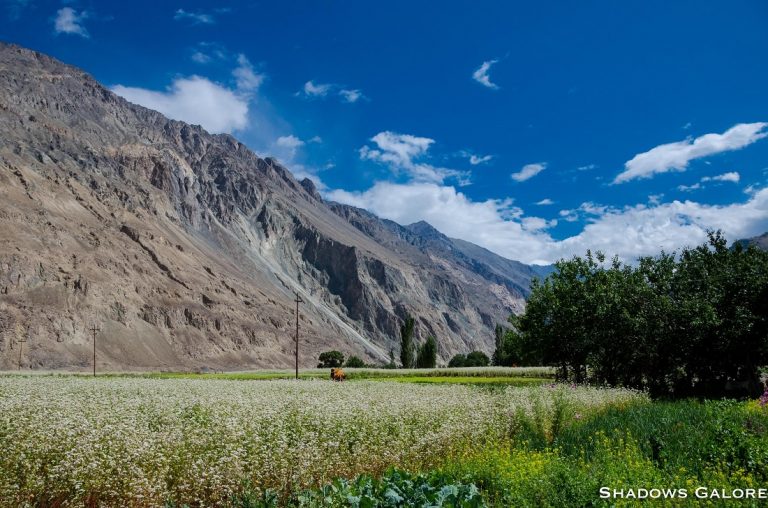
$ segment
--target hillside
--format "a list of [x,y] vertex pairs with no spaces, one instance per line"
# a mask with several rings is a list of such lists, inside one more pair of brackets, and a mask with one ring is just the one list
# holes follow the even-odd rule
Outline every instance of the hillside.
[[763,250],[768,250],[768,232],[763,234],[755,237],[744,239],[739,240],[733,243],[740,244],[745,247],[750,245],[754,246]]
[[462,241],[449,239],[424,222],[405,227],[348,206],[324,202],[309,180],[299,182],[274,159],[259,157],[230,135],[211,135],[200,127],[175,121],[119,98],[82,71],[44,55],[12,45],[0,44],[0,299],[0,369],[16,367],[16,354],[10,350],[12,336],[26,337],[24,365],[35,368],[86,368],[90,363],[92,342],[87,327],[98,324],[100,369],[146,369],[288,367],[293,362],[294,291],[301,295],[301,366],[313,366],[320,351],[333,348],[374,361],[386,361],[392,348],[397,355],[397,333],[406,312],[417,317],[417,337],[437,336],[441,360],[470,349],[492,350],[494,324],[523,308],[529,280],[542,272]]

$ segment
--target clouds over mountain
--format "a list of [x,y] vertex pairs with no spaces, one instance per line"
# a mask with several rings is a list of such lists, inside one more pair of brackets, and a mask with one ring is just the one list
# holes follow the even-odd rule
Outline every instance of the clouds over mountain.
[[217,133],[230,133],[246,128],[248,124],[249,103],[264,80],[264,75],[257,73],[248,59],[240,53],[237,57],[237,65],[232,72],[234,86],[229,87],[204,77],[194,75],[175,79],[166,90],[159,91],[136,87],[131,87],[118,84],[112,87],[112,91],[130,101],[160,112],[170,118],[200,125],[210,132]]

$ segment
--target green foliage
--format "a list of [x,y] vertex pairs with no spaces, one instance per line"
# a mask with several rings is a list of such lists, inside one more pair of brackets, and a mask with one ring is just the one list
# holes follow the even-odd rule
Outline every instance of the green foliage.
[[[705,502],[695,497],[694,490],[700,486],[715,489],[751,488],[766,484],[768,473],[764,465],[768,459],[768,411],[754,403],[739,403],[731,401],[636,403],[587,414],[579,414],[580,409],[566,402],[563,406],[541,404],[531,413],[516,416],[510,441],[489,446],[444,466],[441,471],[447,476],[476,484],[490,506],[550,506],[554,507],[623,505],[619,500],[602,500],[597,496],[601,486],[621,490],[645,488],[687,489],[687,499],[677,499],[666,504],[672,506],[699,506]],[[761,506],[760,502],[755,502],[746,506]],[[559,411],[561,424],[555,423]]]
[[335,350],[323,352],[319,356],[319,361],[318,368],[336,368],[341,367],[344,363],[344,355],[340,352]]
[[397,367],[395,360],[394,350],[390,348],[389,357],[389,363],[384,365],[383,368],[386,369],[396,369]]
[[377,378],[382,381],[427,384],[462,384],[480,386],[516,387],[533,386],[539,386],[549,383],[550,379],[527,377],[514,377],[494,376],[490,377],[478,376],[426,376],[415,375],[411,376],[400,376],[388,378]]
[[415,366],[420,369],[435,368],[437,359],[437,347],[435,337],[429,336],[425,342],[419,348]]
[[276,508],[280,506],[286,506],[298,508],[335,507],[370,508],[396,508],[409,506],[459,508],[483,508],[487,506],[476,486],[455,481],[446,475],[434,472],[429,474],[413,474],[395,469],[390,469],[380,478],[362,475],[353,480],[337,479],[330,484],[320,488],[306,490],[286,500],[282,500],[272,491],[261,492],[248,490],[231,498],[227,506],[234,508]]
[[415,322],[414,318],[410,316],[406,316],[404,323],[401,327],[401,348],[400,357],[402,368],[413,368],[415,365],[415,356],[413,338]]
[[448,365],[449,368],[460,367],[484,367],[489,366],[490,360],[486,354],[480,351],[473,351],[466,355],[462,354],[458,354],[451,358]]
[[353,355],[349,357],[344,365],[345,367],[352,368],[362,368],[366,367],[366,365],[363,360],[358,357]]
[[519,324],[517,316],[512,315],[509,319],[512,328],[505,328],[497,323],[495,334],[495,338],[496,348],[492,357],[493,365],[510,367],[522,365],[535,365],[541,362],[540,357],[535,354],[535,349],[525,341],[525,336],[518,331]]
[[485,367],[490,364],[490,360],[488,356],[484,353],[480,351],[472,351],[467,355],[466,360],[465,367]]
[[760,391],[758,366],[768,363],[768,253],[752,248],[727,248],[726,240],[718,233],[711,233],[708,243],[692,249],[686,248],[677,256],[664,253],[656,257],[641,258],[636,266],[625,265],[616,258],[609,262],[599,253],[556,262],[557,269],[542,282],[534,281],[525,313],[517,320],[510,347],[503,339],[501,352],[494,355],[501,361],[523,351],[529,360],[557,367],[561,379],[643,389],[658,397],[710,397],[758,395]]
[[[479,508],[487,506],[475,485],[456,482],[447,476],[436,473],[425,475],[421,474],[413,475],[403,471],[393,469],[388,471],[379,479],[364,474],[351,481],[338,479],[323,488],[305,491],[292,500],[287,505],[301,507],[337,506],[381,508],[410,506],[431,507]],[[254,505],[259,507],[268,505]]]
[[591,456],[599,444],[591,437],[599,434],[612,443],[633,442],[644,458],[652,462],[654,466],[668,473],[674,473],[682,468],[702,478],[712,466],[721,464],[744,471],[762,483],[768,480],[768,470],[764,467],[768,460],[768,411],[757,409],[749,404],[726,400],[701,402],[689,400],[676,402],[662,402],[651,404],[639,404],[622,409],[610,408],[598,416],[566,429],[557,439],[557,444],[564,454],[572,457]]

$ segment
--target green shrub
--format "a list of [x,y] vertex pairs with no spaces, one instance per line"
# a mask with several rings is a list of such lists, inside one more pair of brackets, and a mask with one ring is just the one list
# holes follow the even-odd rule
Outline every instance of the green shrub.
[[342,366],[344,362],[344,354],[338,351],[334,350],[324,352],[319,355],[319,361],[318,368],[337,368]]
[[353,355],[348,358],[344,366],[350,368],[362,368],[366,367],[366,366],[363,360],[358,357]]
[[480,351],[472,351],[466,356],[465,367],[485,367],[490,364],[490,360],[488,356],[484,353]]
[[451,368],[466,367],[466,355],[462,354],[455,354],[448,363],[448,367]]
[[229,505],[233,508],[273,508],[284,505],[300,508],[335,506],[364,507],[368,508],[411,507],[482,508],[487,506],[476,486],[453,481],[450,477],[437,473],[413,475],[403,471],[391,469],[378,479],[367,475],[362,475],[353,480],[338,479],[321,488],[306,490],[287,500],[282,500],[271,491],[263,492],[247,491],[231,498]]

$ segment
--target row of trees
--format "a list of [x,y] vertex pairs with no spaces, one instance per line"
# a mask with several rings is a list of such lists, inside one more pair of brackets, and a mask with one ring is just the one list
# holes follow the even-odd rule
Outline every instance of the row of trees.
[[454,368],[455,367],[484,367],[490,365],[490,358],[484,353],[480,351],[473,351],[465,355],[463,354],[456,354],[449,362],[448,367]]
[[[415,319],[408,315],[401,327],[401,344],[400,359],[403,368],[436,368],[437,356],[437,344],[434,337],[429,336],[423,344],[417,346],[414,341]],[[345,363],[343,353],[334,350],[320,353],[318,368],[358,367],[359,368],[366,367],[365,363],[358,356],[350,356]],[[383,368],[396,368],[394,352],[390,350],[390,362]]]
[[342,352],[335,350],[327,351],[320,354],[318,359],[319,361],[318,368],[338,368],[342,366],[352,368],[362,368],[367,366],[362,359],[354,355],[351,356],[345,360],[344,354]]
[[401,346],[400,357],[402,368],[432,368],[436,367],[437,357],[437,345],[434,336],[429,336],[424,343],[419,346],[415,344],[414,339],[415,319],[407,315],[401,328]]
[[601,252],[558,262],[555,271],[542,282],[534,281],[524,315],[510,318],[511,329],[497,328],[494,365],[551,365],[557,367],[561,379],[643,389],[658,397],[702,396],[707,397],[758,395],[761,389],[759,367],[768,364],[768,252],[736,245],[729,249],[725,238],[719,233],[710,233],[708,243],[684,250],[678,255],[663,253],[655,257],[643,257],[634,265],[627,265],[615,258],[609,262]]

